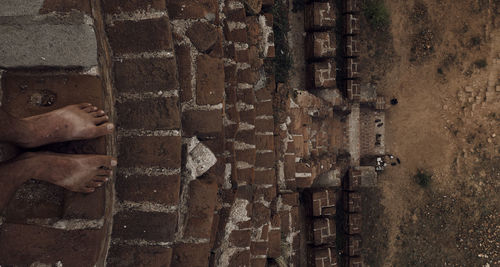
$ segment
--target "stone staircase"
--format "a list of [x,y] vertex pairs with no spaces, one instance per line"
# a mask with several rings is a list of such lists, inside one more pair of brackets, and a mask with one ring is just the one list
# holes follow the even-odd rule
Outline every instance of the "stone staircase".
[[41,264],[71,266],[311,266],[337,266],[338,249],[335,239],[341,225],[336,221],[337,211],[343,207],[347,215],[345,230],[348,235],[344,256],[351,267],[359,263],[359,192],[361,172],[350,168],[360,164],[360,130],[359,83],[357,75],[357,1],[348,1],[345,14],[348,57],[346,88],[336,88],[335,47],[338,41],[328,30],[334,26],[330,13],[337,8],[330,2],[312,2],[306,9],[317,19],[306,25],[311,31],[307,38],[312,87],[333,92],[333,101],[327,101],[307,91],[293,91],[284,84],[276,84],[273,73],[266,72],[265,66],[275,56],[272,7],[275,1],[204,0],[126,1],[111,0],[74,2],[41,0],[43,12],[56,11],[59,16],[77,8],[88,25],[92,25],[96,44],[96,60],[75,70],[63,64],[55,70],[35,69],[29,61],[25,70],[9,69],[1,76],[4,107],[18,116],[37,114],[71,103],[90,102],[106,108],[117,127],[115,136],[94,140],[51,146],[52,150],[61,152],[110,154],[118,157],[119,164],[114,180],[95,193],[87,195],[66,192],[54,186],[36,183],[26,185],[10,205],[0,225],[0,264],[21,265]]

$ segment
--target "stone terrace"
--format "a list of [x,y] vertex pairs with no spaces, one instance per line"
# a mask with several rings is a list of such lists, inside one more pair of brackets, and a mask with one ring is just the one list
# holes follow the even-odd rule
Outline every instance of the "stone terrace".
[[[276,1],[202,0],[50,0],[22,1],[0,0],[0,68],[2,107],[16,116],[22,117],[42,113],[75,103],[91,102],[108,112],[117,129],[113,136],[46,146],[41,149],[64,153],[95,153],[117,156],[119,164],[115,177],[104,187],[89,195],[68,192],[50,184],[30,180],[19,190],[0,218],[0,266],[336,266],[344,263],[348,266],[362,266],[360,229],[361,225],[359,186],[365,186],[373,168],[360,166],[361,157],[385,154],[384,146],[373,146],[375,131],[383,135],[383,129],[376,129],[370,120],[383,117],[383,103],[361,91],[358,66],[359,1],[346,0],[344,6],[337,6],[331,1],[311,2],[306,7],[304,29],[307,33],[304,51],[307,58],[307,87],[296,91],[288,85],[275,82],[274,74],[266,68],[279,50],[274,41],[272,8]],[[338,43],[345,46],[345,61],[335,62]],[[5,159],[21,152],[6,146],[1,156]],[[343,34],[334,34],[336,22],[346,26]],[[345,77],[337,77],[337,67],[345,70]],[[345,243],[339,243],[338,235],[344,237]]]

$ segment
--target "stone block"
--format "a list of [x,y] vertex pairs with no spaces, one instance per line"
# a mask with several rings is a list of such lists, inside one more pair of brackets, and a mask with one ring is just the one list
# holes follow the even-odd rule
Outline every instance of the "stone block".
[[361,233],[362,219],[362,215],[358,213],[354,214],[348,214],[346,220],[346,224],[344,225],[345,229],[345,232],[349,234],[350,235],[360,234]]
[[145,266],[158,267],[171,266],[172,252],[172,248],[156,246],[138,246],[124,245],[114,244],[116,245],[111,245],[107,259],[107,266]]
[[243,167],[238,168],[238,162],[237,165],[237,170],[236,181],[237,185],[245,185],[252,184],[254,183],[255,175],[254,170],[252,167],[246,168],[241,168]]
[[252,217],[252,224],[254,228],[259,228],[270,221],[271,215],[271,210],[267,207],[262,204],[262,203],[254,202],[252,208],[253,212]]
[[346,36],[345,38],[346,42],[345,47],[345,56],[348,57],[359,57],[360,55],[360,42],[358,36]]
[[[261,242],[251,242],[250,251],[252,256],[253,255],[267,255],[268,246],[268,242],[264,241],[259,241]],[[265,267],[266,265],[264,264],[263,266]]]
[[202,243],[198,244],[190,243],[177,243],[174,247],[173,253],[172,262],[170,266],[208,266],[209,258],[209,243]]
[[255,116],[256,117],[255,113],[256,113],[254,108],[250,108],[245,110],[240,110],[239,113],[240,122],[243,122],[248,124],[255,125],[256,120]]
[[229,266],[250,266],[250,250],[248,249],[245,250],[236,252],[237,253],[233,254],[229,261]]
[[35,181],[28,181],[21,186],[15,193],[4,210],[4,217],[7,222],[20,223],[26,223],[31,219],[35,218],[38,219],[59,218],[63,209],[65,192],[63,188],[48,183]]
[[236,8],[232,9],[225,5],[224,8],[224,14],[226,15],[226,19],[227,21],[238,22],[242,22],[242,23],[246,22],[246,16],[245,9],[243,8]]
[[190,136],[200,134],[204,134],[217,133],[222,132],[223,128],[222,121],[222,110],[190,110],[182,113],[182,118],[183,132],[185,136]]
[[346,260],[346,266],[349,267],[363,267],[364,265],[362,257],[358,256],[356,257],[348,257]]
[[193,180],[189,186],[189,194],[187,218],[184,237],[187,238],[201,238],[210,239],[213,218],[217,195],[217,184],[213,182],[208,182],[200,180]]
[[255,129],[252,129],[248,130],[239,130],[236,135],[235,140],[250,145],[255,145]]
[[356,170],[349,170],[349,173],[347,178],[343,186],[343,189],[349,191],[358,191],[361,186],[361,172]]
[[248,69],[239,70],[237,74],[238,80],[238,82],[251,84],[255,84],[259,79],[259,74],[257,71],[250,69],[252,68],[246,68]]
[[121,103],[116,103],[116,107],[118,118],[117,127],[125,129],[136,129],[155,130],[180,129],[180,114],[178,101],[178,97],[160,97],[158,98],[153,98],[141,100],[131,100]]
[[362,240],[361,236],[357,235],[352,235],[354,236],[347,236],[346,243],[345,251],[346,251],[348,256],[360,256],[362,252]]
[[82,219],[95,220],[103,218],[105,212],[106,198],[105,194],[106,194],[104,187],[100,187],[95,190],[92,194],[85,194],[68,191],[65,191],[62,219]]
[[346,212],[353,213],[357,213],[361,212],[361,203],[362,205],[361,193],[357,192],[351,192],[345,191],[344,193],[344,197],[343,201],[344,205],[344,209]]
[[244,28],[234,28],[229,25],[227,21],[224,26],[224,32],[225,40],[235,42],[241,42],[246,43],[248,42],[247,35],[247,31],[246,27]]
[[335,61],[331,60],[326,60],[328,61],[309,63],[308,68],[308,73],[309,79],[312,83],[311,85],[311,89],[319,89],[336,87],[336,68]]
[[0,9],[0,17],[9,16],[20,16],[37,15],[42,7],[44,0],[3,0],[1,4],[3,9]]
[[267,101],[265,102],[260,102],[256,103],[255,108],[256,112],[256,116],[273,116],[273,106],[272,101]]
[[173,48],[172,35],[169,21],[167,17],[159,18],[136,21],[126,20],[128,21],[116,21],[114,24],[107,27],[107,31],[110,44],[114,54],[117,55],[129,53],[154,52],[161,51],[171,51]]
[[345,17],[344,32],[345,35],[358,35],[360,32],[360,22],[359,15],[355,14],[347,14],[343,17]]
[[236,150],[235,152],[236,156],[235,157],[237,162],[245,162],[251,165],[254,165],[256,157],[256,153],[255,149],[251,148],[243,150]]
[[248,247],[250,246],[251,238],[251,230],[234,230],[230,233],[229,237],[229,241],[231,246],[234,247]]
[[313,211],[312,216],[332,216],[336,214],[337,191],[329,190],[323,190],[319,191],[313,192],[312,197],[312,202],[313,206],[312,209]]
[[299,193],[297,192],[293,193],[285,193],[281,194],[282,202],[283,204],[291,206],[298,206],[299,204]]
[[181,154],[181,138],[178,136],[146,136],[142,137],[122,137],[119,148],[119,156],[118,160],[121,167],[151,167],[160,166],[166,168],[171,168],[175,169],[180,168]]
[[313,2],[306,5],[304,18],[305,20],[305,27],[306,31],[315,31],[327,29],[332,29],[335,25],[335,19],[336,19],[334,7],[331,2]]
[[[267,259],[265,258],[252,258],[250,264],[250,266],[255,267],[266,267],[267,265]],[[253,256],[253,252],[251,250],[251,252]]]
[[360,75],[359,60],[356,58],[347,58],[346,61],[346,78],[349,79],[354,79],[359,77]]
[[348,99],[357,101],[360,99],[361,95],[361,88],[360,84],[358,80],[354,80],[350,79],[345,81],[346,85],[346,88]]
[[337,266],[337,262],[336,249],[333,247],[317,247],[319,248],[314,248],[314,258],[315,266],[318,267],[332,267]]
[[176,45],[175,48],[176,59],[178,67],[178,71],[181,103],[182,102],[186,102],[192,99],[193,95],[192,94],[192,83],[193,74],[191,71],[191,48],[187,45]]
[[212,104],[219,104],[223,102],[224,85],[224,65],[221,59],[215,58],[205,55],[200,55],[197,59],[197,73],[196,100],[197,104],[201,105]]
[[[262,199],[265,201],[271,202],[271,201],[275,200],[275,199],[277,195],[277,189],[275,185],[267,187],[269,186],[256,187],[254,193],[254,199]],[[257,178],[259,175],[257,170],[255,173],[256,178],[255,179],[257,182]],[[256,182],[253,184],[257,185],[257,183]]]
[[177,213],[150,212],[134,211],[125,211],[127,210],[118,212],[114,217],[112,237],[124,240],[142,239],[142,240],[162,242],[169,242],[173,241],[177,225]]
[[93,26],[84,23],[83,18],[79,17],[71,19],[63,20],[58,24],[53,22],[45,21],[49,19],[32,20],[26,17],[13,18],[7,23],[0,25],[0,68],[52,67],[69,68],[81,67],[88,68],[97,65],[97,44]]
[[264,118],[262,119],[258,118],[256,119],[255,120],[255,127],[256,131],[261,132],[273,132],[274,130],[274,119],[272,118]]
[[255,176],[254,183],[257,184],[275,184],[276,182],[275,172],[273,168],[272,170],[263,170],[255,171]]
[[357,14],[361,12],[362,2],[361,0],[346,0],[344,1],[343,2],[344,6],[343,7],[343,11],[344,13],[353,14]]
[[166,9],[165,1],[161,0],[130,0],[126,1],[118,0],[104,0],[102,6],[103,4],[103,12],[110,14],[117,14],[122,12],[126,12],[143,11],[150,12],[155,10],[162,11]]
[[78,230],[68,231],[32,225],[16,224],[4,223],[0,229],[0,257],[2,265],[29,266],[34,262],[41,262],[53,265],[60,261],[69,266],[93,266],[97,263],[98,255],[104,235],[103,230]]
[[103,91],[101,81],[99,77],[86,75],[66,74],[28,74],[13,72],[8,72],[3,74],[2,81],[3,96],[2,105],[4,109],[14,116],[21,118],[40,114],[60,108],[70,104],[75,104],[87,102],[102,108]]
[[306,56],[308,60],[327,58],[333,58],[335,55],[336,45],[335,37],[333,33],[327,32],[314,32],[307,34],[305,42]]
[[166,176],[167,175],[154,176],[132,175],[129,176],[119,172],[116,179],[115,185],[118,199],[121,200],[137,202],[144,202],[144,201],[166,205],[177,205],[179,201],[180,183],[180,175],[178,174]]
[[257,150],[273,150],[274,152],[274,135],[262,135],[259,134],[255,135],[255,143]]
[[89,0],[45,0],[41,9],[39,13],[44,14],[52,12],[71,12],[77,10],[85,13],[90,15],[92,12],[91,5]]
[[213,48],[216,43],[217,39],[217,30],[214,25],[210,23],[197,21],[192,24],[186,31],[186,36],[188,36],[192,43],[198,50],[200,52],[204,53],[209,52]]
[[257,153],[256,157],[255,164],[256,167],[273,168],[275,165],[275,156],[274,151],[270,151],[272,152],[261,153]]
[[336,231],[335,220],[331,218],[315,218],[313,222],[313,231],[314,245],[318,246],[321,245],[329,244],[333,244],[335,243],[336,235]]
[[216,18],[216,16],[218,9],[218,4],[217,0],[166,0],[167,8],[172,19],[201,19],[203,18],[212,21]]
[[[174,90],[178,89],[179,84],[177,77],[177,65],[174,58],[142,58],[138,59],[125,59],[117,61],[114,64],[115,85],[118,92],[136,93],[139,92],[152,92],[156,94],[161,94],[161,92]],[[178,64],[184,64],[187,63],[183,61]],[[184,82],[181,78],[179,81]],[[188,63],[190,67],[190,60]]]

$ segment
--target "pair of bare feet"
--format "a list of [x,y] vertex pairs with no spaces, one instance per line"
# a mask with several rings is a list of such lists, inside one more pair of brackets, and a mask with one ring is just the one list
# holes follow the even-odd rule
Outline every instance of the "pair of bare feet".
[[[52,153],[24,153],[13,161],[0,165],[0,176],[14,178],[6,186],[7,181],[0,181],[0,185],[11,187],[13,183],[17,186],[32,178],[49,182],[63,187],[71,191],[89,193],[101,186],[112,176],[112,168],[117,165],[117,160],[109,156],[99,155],[72,155]],[[90,139],[109,134],[114,130],[114,125],[109,122],[109,118],[104,111],[88,103],[72,105],[47,113],[22,119],[16,119],[4,112],[0,112],[0,122],[7,124],[6,133],[2,141],[9,141],[26,148],[32,148],[52,143],[76,140]]]

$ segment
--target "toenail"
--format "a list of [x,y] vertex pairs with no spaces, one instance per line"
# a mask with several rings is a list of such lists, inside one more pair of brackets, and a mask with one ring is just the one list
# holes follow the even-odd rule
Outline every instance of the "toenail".
[[108,130],[110,130],[114,129],[114,125],[112,124],[108,124],[107,127]]
[[111,166],[117,166],[117,161],[115,160],[111,160]]

